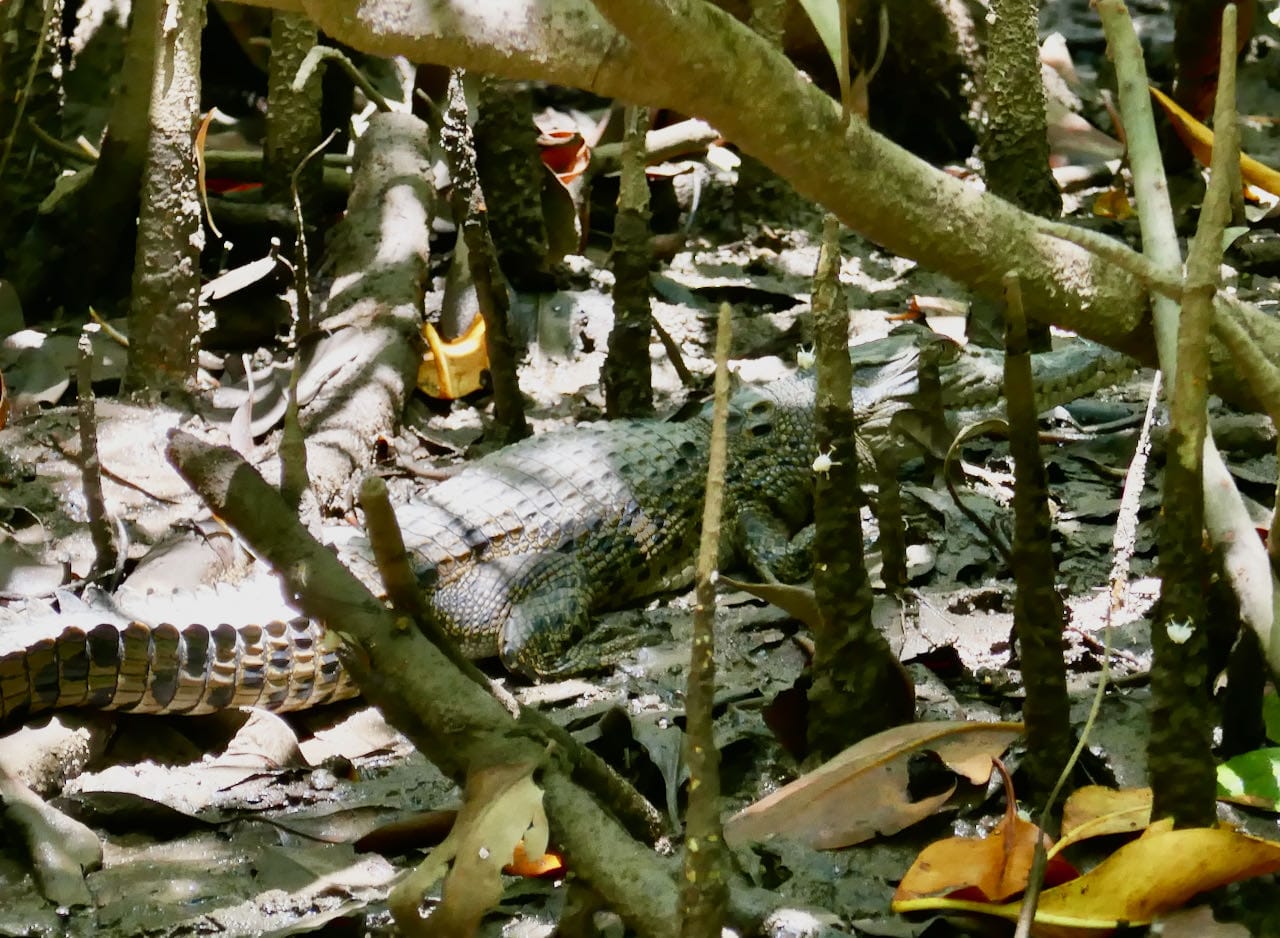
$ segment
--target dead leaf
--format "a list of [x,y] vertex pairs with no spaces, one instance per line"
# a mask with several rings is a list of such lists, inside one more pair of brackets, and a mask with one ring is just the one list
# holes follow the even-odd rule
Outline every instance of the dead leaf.
[[[1280,870],[1280,843],[1255,838],[1224,828],[1172,829],[1168,820],[1153,825],[1139,838],[1125,845],[1088,873],[1062,885],[1047,889],[1040,896],[1031,933],[1039,938],[1089,938],[1106,935],[1118,927],[1143,925],[1180,907],[1196,894],[1227,884]],[[1021,901],[993,905],[969,900],[922,898],[893,903],[894,911],[935,911],[978,912],[1015,922],[1021,913]]]
[[954,789],[916,802],[909,801],[908,764],[911,755],[925,750],[935,752],[945,764],[978,785],[989,776],[991,760],[1022,732],[1022,724],[943,721],[898,726],[862,741],[821,766],[735,815],[725,825],[725,840],[732,845],[781,837],[820,849],[833,849],[862,842],[876,835],[890,835],[927,817],[950,798]]
[[236,733],[224,752],[214,762],[219,765],[252,766],[269,769],[309,767],[300,749],[297,736],[290,724],[278,715],[253,707],[246,722]]
[[287,268],[273,249],[268,255],[234,268],[225,271],[201,287],[199,298],[201,303],[215,303],[257,286],[273,288],[275,280],[283,273],[287,273]]
[[[1157,88],[1151,87],[1150,92],[1165,111],[1179,137],[1202,165],[1207,166],[1211,164],[1213,144],[1213,132],[1198,121]],[[1280,172],[1241,152],[1240,157],[1240,168],[1243,181],[1275,195],[1280,195]]]
[[[1041,895],[1035,920],[1079,927],[1117,927],[1121,922],[1138,926],[1182,906],[1194,895],[1226,884],[1280,870],[1280,843],[1267,841],[1222,828],[1199,828],[1172,830],[1167,822],[1149,828],[1139,839],[1125,845],[1087,874],[1069,883],[1047,890]],[[1012,917],[1016,918],[1019,904],[1014,902]]]
[[567,186],[582,175],[590,164],[591,148],[582,135],[575,129],[552,129],[541,131],[537,141],[542,162],[563,185]]
[[1137,832],[1149,826],[1152,806],[1152,791],[1148,788],[1112,789],[1101,786],[1086,786],[1073,793],[1063,806],[1062,837],[1054,847],[1056,853],[1071,844],[1095,837]]
[[823,622],[812,585],[740,581],[734,578],[721,574],[718,580],[731,588],[739,589],[776,606],[811,629],[819,629]]
[[221,240],[223,236],[214,221],[208,202],[206,182],[205,148],[209,127],[212,122],[217,116],[216,108],[211,108],[201,121],[196,134],[194,151],[196,158],[197,180],[198,192],[208,226],[215,237]]
[[102,845],[92,830],[47,804],[22,783],[0,768],[0,808],[24,841],[30,854],[34,873],[46,898],[62,906],[92,906],[94,900],[84,880],[85,871],[100,868],[102,860]]
[[233,446],[241,453],[251,453],[254,439],[263,436],[279,425],[287,408],[291,366],[280,356],[256,359],[247,354],[227,358],[225,371],[213,393],[213,404],[219,419],[227,421],[229,436]]
[[[1034,824],[1019,817],[1011,780],[1006,770],[997,760],[996,765],[1004,779],[1006,795],[1006,813],[997,826],[984,838],[952,837],[932,843],[921,852],[900,883],[894,895],[894,909],[901,901],[930,896],[944,896],[954,899],[994,902],[1002,901],[1025,890],[1033,862],[1037,837],[1049,847],[1049,838]],[[1076,876],[1077,872],[1062,860],[1046,869],[1045,884],[1060,883]]]
[[477,314],[464,334],[458,338],[450,341],[443,340],[432,323],[425,323],[420,330],[427,346],[420,364],[417,382],[420,389],[430,397],[448,400],[459,399],[483,387],[483,372],[489,367],[484,320]]
[[[494,766],[471,775],[466,786],[466,800],[448,837],[392,893],[388,902],[398,925],[406,935],[464,937],[474,934],[483,916],[502,898],[502,869],[513,861],[517,845],[522,845],[526,857],[540,859],[546,851],[548,830],[541,789],[533,782],[534,763]],[[440,902],[424,921],[418,911],[423,897],[443,876],[445,880]]]
[[1134,216],[1134,210],[1123,187],[1119,186],[1113,186],[1098,194],[1093,203],[1092,212],[1096,217],[1122,221]]
[[437,846],[443,842],[456,823],[458,812],[454,810],[433,810],[420,812],[382,824],[362,836],[353,843],[359,852],[373,852],[388,855],[402,854],[411,850]]
[[522,841],[516,845],[511,863],[502,870],[509,875],[531,878],[546,878],[560,875],[565,869],[564,858],[557,853],[549,851],[545,852],[539,857],[531,857],[527,854]]

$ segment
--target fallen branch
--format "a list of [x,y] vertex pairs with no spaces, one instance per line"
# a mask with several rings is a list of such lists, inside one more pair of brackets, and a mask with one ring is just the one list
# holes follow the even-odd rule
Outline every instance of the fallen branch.
[[[636,102],[673,107],[702,118],[868,239],[998,299],[1005,270],[1019,270],[1028,313],[1154,364],[1146,287],[1114,262],[1042,232],[1038,219],[925,163],[856,120],[843,127],[838,105],[758,36],[720,10],[699,0],[558,0],[554,3],[525,0],[459,5],[448,0],[423,0],[408,6],[384,0],[301,0],[301,6],[333,37],[367,52],[434,62],[516,79],[537,79]],[[1233,403],[1255,409],[1258,403],[1217,340],[1210,349],[1215,391]],[[1272,360],[1280,360],[1280,323],[1247,306],[1243,322]],[[296,9],[298,2],[273,0],[262,5]]]
[[539,780],[556,837],[576,875],[584,878],[639,934],[663,938],[676,933],[676,888],[667,866],[649,850],[635,841],[593,797],[570,779],[556,757],[558,750],[514,719],[499,702],[466,677],[417,630],[398,620],[322,545],[311,536],[279,496],[233,449],[212,446],[177,430],[169,437],[168,458],[203,500],[276,570],[301,612],[318,620],[342,624],[340,633],[347,641],[342,659],[368,699],[442,771],[458,781],[479,767],[532,761],[545,765]]

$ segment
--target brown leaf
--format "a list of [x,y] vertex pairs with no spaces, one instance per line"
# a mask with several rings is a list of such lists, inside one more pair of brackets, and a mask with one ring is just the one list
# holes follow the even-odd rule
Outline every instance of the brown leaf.
[[944,763],[976,784],[989,776],[991,759],[1023,731],[1020,723],[974,723],[941,721],[896,727],[857,743],[825,764],[735,815],[725,824],[725,840],[732,844],[783,837],[819,849],[833,849],[865,841],[873,836],[893,834],[930,815],[950,797],[954,788],[940,795],[911,802],[908,787],[908,765],[911,755],[923,750],[934,751]]
[[1137,832],[1147,827],[1150,823],[1152,796],[1150,788],[1112,789],[1101,786],[1086,786],[1073,793],[1064,804],[1061,839],[1054,849],[1059,851],[1069,844],[1079,842],[1094,837]]
[[741,581],[731,577],[721,574],[719,581],[734,589],[740,589],[776,606],[811,629],[820,629],[823,623],[813,587],[809,585]]
[[[1178,136],[1201,164],[1207,166],[1212,162],[1213,132],[1194,118],[1156,88],[1151,87],[1149,91],[1165,111]],[[1239,160],[1242,179],[1246,183],[1280,196],[1280,172],[1241,152]]]
[[[945,896],[954,899],[994,902],[1004,900],[1025,890],[1033,862],[1037,837],[1048,847],[1048,837],[1035,825],[1019,817],[1011,781],[1003,765],[997,761],[996,765],[1004,779],[1006,794],[1006,815],[986,838],[951,837],[931,844],[922,851],[900,883],[894,895],[894,903],[930,896]],[[1061,882],[1076,875],[1073,869],[1060,862],[1057,868],[1046,870],[1046,883]]]
[[[1234,882],[1280,870],[1280,843],[1262,840],[1223,828],[1200,828],[1172,830],[1170,822],[1162,820],[1086,874],[1040,894],[1032,930],[1035,938],[1100,938],[1121,926],[1139,926],[1179,908],[1198,893]],[[1020,900],[996,905],[961,899],[928,897],[895,901],[894,911],[948,911],[977,912],[1016,922],[1022,909]]]

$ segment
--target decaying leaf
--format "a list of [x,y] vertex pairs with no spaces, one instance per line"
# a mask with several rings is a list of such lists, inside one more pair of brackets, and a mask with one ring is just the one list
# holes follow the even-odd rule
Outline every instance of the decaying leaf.
[[419,367],[417,386],[428,396],[448,400],[458,399],[474,392],[483,386],[483,372],[489,367],[484,320],[477,314],[463,335],[448,342],[441,338],[434,325],[426,322],[420,330],[427,346]]
[[1150,824],[1153,796],[1150,788],[1113,789],[1102,786],[1086,786],[1074,792],[1067,800],[1063,807],[1062,835],[1053,849],[1055,853],[1074,843],[1095,837],[1126,833],[1134,833],[1144,829]]
[[1123,221],[1134,215],[1134,209],[1123,186],[1115,185],[1098,194],[1093,203],[1092,212],[1097,217]]
[[[493,766],[473,774],[467,782],[465,802],[449,835],[393,892],[388,902],[399,927],[406,935],[459,938],[474,934],[483,916],[497,904],[503,894],[502,869],[512,863],[519,845],[527,862],[535,862],[546,853],[548,831],[541,790],[533,781],[534,763]],[[419,912],[422,897],[444,876],[442,900],[425,920]]]
[[744,591],[776,606],[811,629],[818,629],[823,625],[814,590],[811,585],[743,581],[721,574],[720,582],[732,588]]
[[[1035,920],[1074,928],[1115,927],[1122,923],[1137,925],[1150,923],[1155,917],[1181,907],[1195,894],[1227,884],[1280,870],[1280,844],[1221,828],[1171,829],[1171,822],[1163,821],[1149,828],[1140,838],[1124,846],[1090,872],[1069,883],[1046,890],[1041,896]],[[1010,907],[1015,919],[1021,903],[1012,903]]]
[[[1139,926],[1177,909],[1199,893],[1234,882],[1280,870],[1280,843],[1262,840],[1223,828],[1198,828],[1175,830],[1168,819],[1152,825],[1137,839],[1125,845],[1085,875],[1041,892],[1031,933],[1039,938],[1081,938],[1106,935],[1120,926]],[[977,912],[1016,922],[1021,912],[1021,900],[996,905],[967,898],[922,897],[894,901],[893,908],[899,912],[932,911]]]
[[725,839],[732,845],[781,837],[819,849],[833,849],[859,843],[877,835],[891,835],[930,815],[949,799],[955,787],[935,796],[911,802],[908,786],[908,766],[911,756],[922,751],[932,751],[950,768],[978,785],[990,775],[991,760],[1022,732],[1022,724],[942,721],[899,726],[867,738],[804,776],[735,815],[725,825]]
[[[898,886],[894,896],[894,909],[901,901],[930,896],[945,896],[952,899],[998,902],[1025,891],[1033,860],[1037,838],[1044,840],[1047,849],[1049,839],[1038,826],[1019,817],[1012,783],[1006,770],[996,762],[1005,783],[1006,813],[997,826],[985,838],[951,837],[932,843],[921,852]],[[1078,874],[1064,862],[1060,861],[1046,869],[1045,883],[1050,884],[1063,882]]]

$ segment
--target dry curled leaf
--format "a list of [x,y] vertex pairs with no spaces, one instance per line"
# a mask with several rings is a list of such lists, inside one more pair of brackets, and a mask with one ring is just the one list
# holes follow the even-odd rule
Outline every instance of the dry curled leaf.
[[[485,914],[497,905],[503,893],[502,870],[514,861],[518,846],[527,862],[537,862],[546,852],[548,830],[541,790],[533,780],[534,764],[496,765],[473,774],[466,785],[466,800],[448,837],[393,892],[388,902],[401,932],[411,936],[461,938],[474,934]],[[424,921],[419,912],[423,897],[443,877],[442,899]]]
[[955,786],[940,794],[912,802],[908,786],[910,757],[922,751],[932,751],[950,768],[978,785],[989,777],[992,758],[1002,752],[1023,730],[1022,724],[941,721],[898,726],[862,741],[816,769],[735,815],[725,825],[725,840],[731,844],[783,838],[819,849],[833,849],[862,842],[876,835],[890,835],[933,814],[953,794]]
[[[1168,820],[1150,826],[1141,837],[1123,846],[1088,873],[1040,893],[1031,933],[1038,938],[1081,938],[1108,935],[1117,928],[1144,925],[1183,906],[1193,895],[1231,883],[1280,870],[1280,844],[1221,828],[1174,829]],[[1021,900],[997,904],[966,898],[927,896],[894,901],[893,910],[900,912],[933,912],[980,913],[1016,922],[1021,913]]]
[[[1049,839],[1039,827],[1018,815],[1011,779],[1001,763],[995,764],[1003,777],[1006,794],[1006,814],[989,835],[983,838],[953,837],[934,842],[923,850],[901,881],[894,895],[894,909],[902,902],[928,896],[945,896],[951,899],[998,902],[1025,891],[1033,862],[1036,843],[1039,839],[1048,847]],[[1052,885],[1076,877],[1077,872],[1062,860],[1046,867],[1045,884]]]

